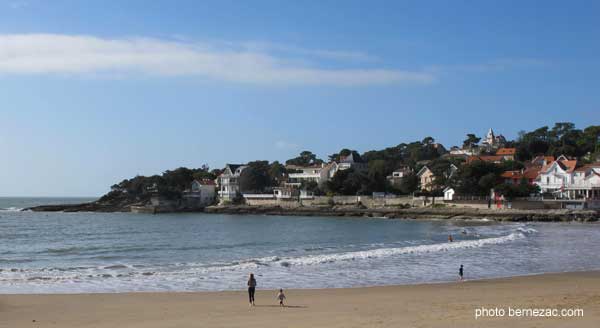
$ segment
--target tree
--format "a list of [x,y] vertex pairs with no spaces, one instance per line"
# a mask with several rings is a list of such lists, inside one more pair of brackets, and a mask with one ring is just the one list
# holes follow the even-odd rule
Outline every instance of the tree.
[[445,159],[435,159],[432,163],[428,164],[428,167],[432,172],[434,176],[433,185],[434,189],[441,189],[446,186],[450,177],[451,169],[451,164],[452,164],[449,160]]
[[526,181],[522,181],[521,183],[516,185],[514,184],[499,184],[494,187],[494,191],[502,195],[508,199],[512,199],[516,197],[527,197],[532,194],[536,194],[540,191],[538,185],[529,185]]
[[262,193],[267,188],[272,186],[272,182],[269,174],[270,168],[268,161],[256,161],[247,163],[248,167],[241,172],[239,179],[240,190],[243,192],[256,193]]
[[317,182],[313,181],[302,181],[300,187],[300,189],[305,190],[311,192],[315,195],[322,195],[323,193]]
[[414,192],[418,189],[419,180],[416,174],[414,173],[409,173],[402,179],[398,188],[401,193],[405,194],[409,194]]
[[429,145],[434,143],[435,141],[435,139],[430,136],[428,136],[424,138],[421,143],[424,145]]
[[193,174],[192,175],[194,179],[200,180],[205,179],[214,180],[218,176],[214,171],[210,171],[210,168],[205,164],[198,169],[194,169],[192,170]]
[[286,165],[308,166],[313,165],[318,165],[323,163],[323,160],[320,159],[314,154],[310,151],[302,151],[298,157],[291,159],[290,159],[286,161]]
[[482,139],[478,137],[474,134],[467,134],[467,140],[466,138],[463,142],[463,148],[468,149],[475,147],[480,141]]
[[285,179],[285,177],[287,173],[285,166],[277,161],[274,161],[274,162],[270,164],[268,173],[270,178],[272,186],[277,186],[281,184]]
[[505,170],[500,166],[493,163],[482,161],[474,161],[474,162],[460,166],[457,172],[449,182],[449,184],[456,189],[459,193],[469,195],[488,195],[489,189],[493,187],[500,175]]
[[367,194],[371,192],[368,188],[369,181],[367,177],[363,173],[355,171],[354,169],[347,169],[336,172],[332,179],[327,182],[326,185],[327,191],[336,194],[346,195]]
[[479,186],[481,191],[483,192],[491,190],[497,183],[498,179],[498,176],[494,173],[491,172],[481,177],[478,182],[478,186]]
[[369,189],[375,191],[381,192],[382,191],[386,191],[386,186],[388,171],[386,163],[384,160],[375,160],[368,163],[368,172],[367,176],[369,181]]
[[331,161],[340,162],[342,157],[346,157],[352,154],[355,161],[358,162],[362,162],[362,160],[361,156],[356,150],[352,150],[345,148],[338,153],[335,153],[328,156],[330,162]]

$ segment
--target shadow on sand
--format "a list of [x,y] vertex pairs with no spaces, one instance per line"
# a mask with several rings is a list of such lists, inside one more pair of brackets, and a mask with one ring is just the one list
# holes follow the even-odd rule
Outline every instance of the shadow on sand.
[[[299,306],[289,305],[285,305],[281,308],[309,308],[306,306]],[[256,305],[253,307],[271,307],[278,308],[282,306],[278,305]]]

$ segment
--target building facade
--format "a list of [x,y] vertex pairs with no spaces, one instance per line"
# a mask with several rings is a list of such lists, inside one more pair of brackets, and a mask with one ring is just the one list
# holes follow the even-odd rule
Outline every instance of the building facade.
[[202,207],[214,204],[216,200],[216,185],[215,181],[208,179],[203,179],[199,180],[195,180],[193,181],[189,190],[184,191],[183,196],[186,201],[193,207]]
[[220,201],[230,201],[235,199],[240,196],[241,192],[239,184],[239,178],[243,170],[247,168],[247,165],[235,164],[227,164],[225,168],[221,174],[217,179],[218,189],[219,189],[218,193]]
[[330,162],[332,163],[308,166],[286,165],[286,170],[288,170],[288,181],[284,184],[287,186],[296,187],[300,187],[302,183],[313,182],[317,183],[318,186],[322,186],[327,181],[333,177],[339,168],[337,162]]

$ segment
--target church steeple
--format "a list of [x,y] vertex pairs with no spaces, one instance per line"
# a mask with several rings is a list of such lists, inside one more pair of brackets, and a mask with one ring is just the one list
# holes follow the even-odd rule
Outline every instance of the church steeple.
[[486,142],[491,145],[493,145],[495,142],[495,136],[492,128],[490,128],[486,136]]

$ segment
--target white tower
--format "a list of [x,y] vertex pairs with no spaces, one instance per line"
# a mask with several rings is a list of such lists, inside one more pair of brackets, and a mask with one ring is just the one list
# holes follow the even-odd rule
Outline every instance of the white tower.
[[489,145],[494,145],[496,140],[495,141],[495,136],[493,131],[492,128],[490,128],[486,136],[486,143]]

